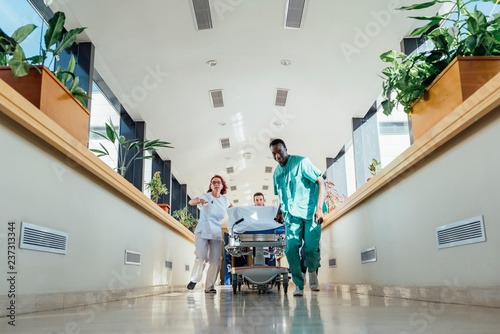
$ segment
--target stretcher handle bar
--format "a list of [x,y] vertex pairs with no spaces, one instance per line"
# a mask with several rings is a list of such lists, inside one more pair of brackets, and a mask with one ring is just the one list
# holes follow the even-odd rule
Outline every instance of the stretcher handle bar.
[[231,230],[231,237],[233,234],[234,226],[235,226],[240,223],[244,221],[244,218],[242,218],[238,220],[232,225]]

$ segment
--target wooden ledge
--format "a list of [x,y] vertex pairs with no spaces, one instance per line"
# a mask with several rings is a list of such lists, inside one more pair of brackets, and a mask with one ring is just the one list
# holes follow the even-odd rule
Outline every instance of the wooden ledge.
[[2,80],[0,78],[0,111],[43,140],[77,163],[85,169],[139,206],[148,213],[152,215],[172,230],[194,243],[194,234],[187,229],[175,219],[167,213],[125,179],[103,162],[85,147],[42,112],[23,97]]
[[393,180],[450,140],[456,136],[465,129],[500,105],[500,74],[497,74],[440,122],[432,128],[386,167],[349,197],[339,206],[327,215],[324,220],[323,228],[331,224]]

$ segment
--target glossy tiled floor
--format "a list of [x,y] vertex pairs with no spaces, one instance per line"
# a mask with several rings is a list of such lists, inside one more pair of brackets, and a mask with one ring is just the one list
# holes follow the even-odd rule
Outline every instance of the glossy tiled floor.
[[417,333],[475,333],[500,333],[500,309],[492,308],[430,303],[353,294],[336,294],[331,291],[312,292],[306,289],[304,297],[293,297],[290,291],[286,296],[275,290],[266,294],[260,294],[243,290],[241,294],[233,296],[229,287],[217,287],[217,294],[205,294],[201,289],[190,293],[175,293],[135,299],[123,302],[116,302],[62,310],[21,315],[16,316],[16,327],[9,326],[6,318],[0,318],[0,333],[183,333],[338,333],[396,333],[400,334]]

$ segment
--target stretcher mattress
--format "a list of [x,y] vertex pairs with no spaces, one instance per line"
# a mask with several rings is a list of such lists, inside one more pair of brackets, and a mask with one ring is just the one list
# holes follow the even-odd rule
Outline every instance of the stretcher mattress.
[[283,224],[277,223],[274,219],[276,216],[278,208],[274,206],[265,206],[261,207],[253,206],[240,206],[238,207],[233,207],[228,209],[228,230],[230,231],[235,222],[243,218],[244,220],[240,223],[234,226],[233,233],[249,233],[253,232],[266,233],[284,233],[284,228]]

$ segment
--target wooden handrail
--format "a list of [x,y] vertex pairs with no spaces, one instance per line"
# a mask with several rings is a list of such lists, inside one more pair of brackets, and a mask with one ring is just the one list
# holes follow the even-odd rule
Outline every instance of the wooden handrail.
[[174,218],[168,214],[129,182],[97,157],[85,147],[42,112],[8,85],[4,81],[0,79],[0,111],[43,140],[81,166],[99,179],[143,209],[147,213],[153,216],[165,225],[175,232],[194,243],[194,235]]
[[323,224],[323,228],[333,223],[341,217],[388,184],[410,168],[418,163],[441,146],[456,136],[465,129],[500,105],[500,74],[497,74],[440,122],[437,124],[393,161],[369,181],[358,189],[341,204],[326,216]]

